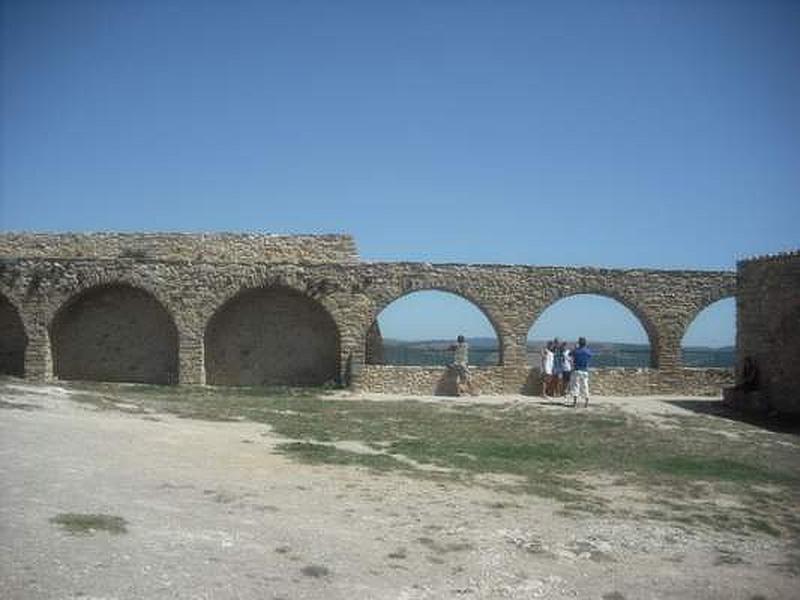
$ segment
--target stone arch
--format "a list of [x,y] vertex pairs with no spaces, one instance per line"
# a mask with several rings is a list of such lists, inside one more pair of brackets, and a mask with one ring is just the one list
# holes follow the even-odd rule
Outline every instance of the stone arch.
[[50,325],[50,334],[54,375],[59,379],[167,384],[175,384],[178,379],[178,332],[172,315],[150,291],[126,282],[118,281],[91,286],[75,294],[58,308]]
[[[700,318],[710,310],[727,300],[732,302],[736,299],[733,294],[726,294],[709,301],[704,301],[701,305],[688,315],[686,324],[683,328],[680,342],[681,348],[681,364],[685,366],[722,367],[723,365],[719,364],[719,360],[710,362],[705,364],[699,364],[688,359],[684,344],[687,336]],[[733,323],[734,325],[734,338],[731,342],[731,346],[735,346],[735,334],[736,318],[734,313]],[[735,303],[732,304],[735,312]],[[707,357],[712,359],[715,357]]]
[[244,289],[228,298],[208,319],[204,336],[206,383],[220,385],[318,385],[340,380],[340,332],[335,319],[323,303],[289,286],[271,285]]
[[504,360],[504,343],[507,336],[494,315],[478,300],[470,294],[462,290],[440,285],[430,285],[404,290],[400,293],[383,299],[377,303],[372,317],[369,321],[368,327],[363,333],[365,345],[365,356],[370,357],[380,356],[382,352],[375,346],[383,340],[378,324],[378,319],[381,313],[389,306],[397,301],[416,293],[423,292],[441,292],[455,296],[465,301],[478,310],[487,320],[491,326],[497,339],[498,365],[502,365]]
[[562,294],[558,294],[539,310],[530,322],[527,332],[531,330],[545,311],[561,301],[578,296],[596,296],[611,300],[621,305],[631,313],[641,326],[647,337],[650,347],[650,355],[649,364],[650,368],[659,368],[659,336],[657,326],[638,305],[624,295],[616,292],[600,288],[586,288],[579,291],[572,291]]
[[4,294],[0,293],[0,375],[11,375],[24,378],[25,372],[25,354],[28,343],[28,337],[19,310]]

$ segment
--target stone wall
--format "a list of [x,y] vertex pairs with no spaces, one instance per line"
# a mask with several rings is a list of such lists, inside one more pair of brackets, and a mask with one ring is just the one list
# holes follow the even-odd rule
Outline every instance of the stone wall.
[[[590,391],[592,395],[636,396],[641,395],[667,395],[718,396],[723,387],[733,382],[733,371],[728,369],[704,369],[684,368],[668,373],[653,369],[619,368],[591,369],[590,378]],[[455,382],[447,367],[366,365],[358,387],[359,391],[370,392],[415,395],[455,395]],[[476,390],[481,394],[520,394],[538,396],[541,392],[541,377],[538,369],[523,369],[499,366],[495,367],[470,367]]]
[[[431,395],[454,396],[456,389],[455,375],[447,367],[435,366],[410,366],[376,365],[369,364],[364,367],[363,375],[357,389],[361,391],[369,392],[413,395]],[[498,394],[507,393],[504,389],[504,367],[470,367],[475,388],[482,394]]]
[[104,233],[85,234],[81,233],[47,234],[35,233],[0,233],[0,258],[85,259],[112,259],[123,258],[141,260],[217,262],[320,263],[350,263],[359,260],[353,237],[346,235],[277,235],[221,233],[154,233],[150,234]]
[[258,288],[238,295],[216,312],[210,321],[205,337],[206,379],[207,384],[236,385],[314,385],[338,382],[339,338],[336,325],[328,313],[317,303],[298,292],[285,288]]
[[[680,343],[687,326],[704,307],[735,293],[735,274],[724,272],[483,265],[355,262],[353,252],[340,261],[301,259],[274,262],[275,255],[265,256],[262,242],[279,239],[268,236],[232,236],[241,251],[201,244],[202,236],[168,236],[170,243],[156,248],[146,259],[131,251],[123,258],[97,258],[123,246],[121,240],[143,240],[151,237],[119,234],[47,236],[7,234],[0,236],[6,258],[0,258],[0,297],[18,311],[28,342],[24,352],[25,375],[34,380],[46,380],[63,373],[61,362],[54,369],[54,343],[49,337],[59,311],[82,295],[111,284],[139,289],[161,305],[177,333],[177,375],[179,383],[196,384],[219,382],[258,383],[275,375],[259,365],[279,362],[291,332],[298,335],[298,350],[313,336],[327,344],[316,358],[325,366],[320,372],[306,370],[306,376],[289,378],[294,383],[320,383],[323,375],[360,389],[376,389],[376,373],[401,389],[411,389],[409,371],[388,369],[377,371],[365,367],[369,347],[374,352],[379,332],[370,330],[382,309],[404,295],[423,290],[439,290],[457,294],[478,306],[494,327],[500,348],[500,365],[484,372],[483,390],[518,391],[531,374],[526,364],[526,342],[529,329],[550,305],[573,294],[598,294],[619,301],[633,312],[647,332],[652,350],[652,367],[658,371],[658,389],[696,390],[696,383],[680,365]],[[262,298],[277,290],[294,299],[281,308],[270,304],[260,312],[278,313],[285,326],[279,333],[277,322],[262,321],[258,311],[241,304],[222,325],[210,327],[215,314],[230,301],[235,303],[258,290]],[[435,368],[424,381],[417,376],[419,393],[427,393],[438,382]],[[312,239],[332,239],[332,247],[342,247],[344,236],[319,236]],[[282,340],[281,344],[258,346],[258,339]],[[302,248],[306,237],[285,242]],[[251,326],[261,333],[249,336],[241,330]],[[10,325],[3,325],[0,339],[11,332]],[[63,258],[78,253],[85,253],[89,258]],[[651,375],[647,375],[647,388],[653,388]],[[301,323],[312,323],[304,332]],[[255,351],[252,360],[242,357]],[[83,251],[81,244],[95,245]],[[176,240],[187,242],[186,250]]]
[[759,373],[759,390],[751,396],[756,408],[796,414],[800,412],[800,363],[795,356],[800,345],[800,251],[742,261],[738,262],[737,321],[737,363],[740,373],[745,358],[750,357],[755,360]]
[[102,286],[92,289],[72,300],[58,311],[51,328],[54,375],[60,379],[170,384],[178,382],[178,349],[177,332],[171,317],[155,298],[143,290],[128,286]]

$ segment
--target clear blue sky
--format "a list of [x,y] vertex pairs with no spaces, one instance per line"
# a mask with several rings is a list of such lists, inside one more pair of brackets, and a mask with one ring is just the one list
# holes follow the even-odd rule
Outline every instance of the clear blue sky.
[[0,230],[351,232],[366,259],[731,269],[738,257],[798,247],[800,212],[800,1],[465,1],[354,2],[154,0],[4,0],[2,30],[2,140]]

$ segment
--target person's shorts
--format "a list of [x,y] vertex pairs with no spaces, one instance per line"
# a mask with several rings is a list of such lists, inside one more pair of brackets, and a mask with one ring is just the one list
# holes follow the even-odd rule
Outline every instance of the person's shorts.
[[462,379],[466,379],[469,378],[470,374],[468,366],[458,363],[454,363],[450,365],[449,364],[449,368],[456,373],[457,376]]

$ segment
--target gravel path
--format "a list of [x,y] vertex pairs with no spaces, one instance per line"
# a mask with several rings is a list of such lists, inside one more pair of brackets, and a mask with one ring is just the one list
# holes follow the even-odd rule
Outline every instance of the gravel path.
[[[158,414],[127,414],[74,403],[62,388],[21,384],[3,387],[0,405],[0,599],[38,599],[356,599],[529,598],[664,599],[796,599],[799,580],[786,566],[789,549],[785,541],[766,536],[691,532],[664,524],[597,517],[572,518],[558,514],[559,504],[535,497],[498,493],[492,489],[374,474],[357,468],[303,466],[271,451],[280,440],[263,424],[194,421]],[[114,534],[100,530],[75,535],[49,520],[63,513],[105,514],[125,518],[128,533]],[[627,410],[661,413],[684,410],[652,399],[601,399]],[[531,401],[514,397],[491,401]]]

